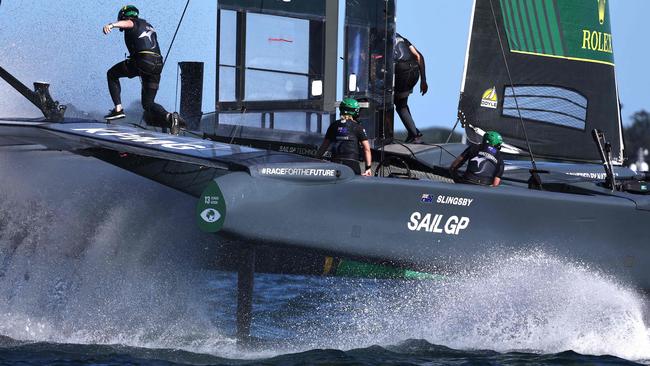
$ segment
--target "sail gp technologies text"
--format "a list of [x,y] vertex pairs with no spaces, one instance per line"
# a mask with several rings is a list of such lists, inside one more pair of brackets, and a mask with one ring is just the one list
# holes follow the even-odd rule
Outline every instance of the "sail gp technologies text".
[[407,225],[408,229],[411,231],[422,231],[436,234],[459,235],[461,231],[467,229],[470,223],[470,218],[457,216],[454,215],[447,218],[441,214],[434,214],[428,213],[424,214],[420,212],[413,212]]

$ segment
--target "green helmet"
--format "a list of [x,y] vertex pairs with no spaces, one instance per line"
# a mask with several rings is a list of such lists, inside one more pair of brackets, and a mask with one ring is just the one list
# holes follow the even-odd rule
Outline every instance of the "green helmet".
[[358,101],[352,98],[346,98],[340,103],[339,108],[341,115],[349,115],[355,119],[358,118],[359,114],[360,108]]
[[139,11],[135,6],[131,5],[127,5],[123,7],[119,10],[118,16],[118,20],[125,20],[131,18],[138,18],[139,14]]
[[497,148],[500,148],[503,142],[502,136],[497,132],[495,131],[489,131],[484,134],[483,139],[483,143],[490,145]]

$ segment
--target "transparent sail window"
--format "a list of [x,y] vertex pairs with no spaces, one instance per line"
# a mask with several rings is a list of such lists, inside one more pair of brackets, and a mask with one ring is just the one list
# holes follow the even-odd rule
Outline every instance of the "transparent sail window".
[[309,116],[310,121],[309,126],[309,132],[315,133],[319,133],[320,132],[318,129],[318,115],[314,113],[311,113]]
[[247,17],[246,48],[246,68],[253,68],[307,74],[309,70],[309,20],[261,14],[249,13]]
[[588,102],[584,96],[574,91],[559,87],[551,86],[516,86],[513,88],[508,86],[505,91],[503,107],[503,115],[509,117],[519,118],[520,113],[522,118],[533,121],[552,124],[585,131],[586,126],[586,122]]
[[347,42],[348,47],[347,70],[348,92],[353,93],[364,93],[368,91],[369,73],[369,58],[368,54],[369,44],[369,29],[366,27],[348,25]]
[[221,10],[220,15],[219,34],[223,34],[232,35],[232,36],[220,38],[219,56],[221,65],[236,66],[236,37],[234,36],[237,32],[236,27],[236,12],[228,10]]
[[219,99],[222,101],[235,101],[236,99],[235,89],[236,69],[235,67],[223,66],[219,66]]
[[262,113],[232,113],[228,114],[224,113],[219,115],[219,123],[227,125],[237,125],[249,127],[256,127],[260,128],[263,127],[264,121],[264,117]]
[[308,98],[309,88],[309,81],[307,75],[297,75],[274,72],[253,70],[246,70],[246,84],[245,101],[252,101],[283,100],[299,100]]
[[307,113],[303,112],[275,112],[274,115],[274,128],[280,130],[296,131],[301,132],[306,132],[306,125]]

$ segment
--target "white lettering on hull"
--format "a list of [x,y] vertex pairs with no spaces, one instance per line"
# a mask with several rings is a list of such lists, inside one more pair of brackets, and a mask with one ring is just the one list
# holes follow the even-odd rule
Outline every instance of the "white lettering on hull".
[[460,197],[456,197],[440,195],[437,198],[436,203],[450,205],[462,206],[469,207],[472,203],[474,199],[464,198]]
[[231,148],[227,145],[220,145],[213,142],[210,146],[194,143],[187,143],[150,136],[144,136],[137,133],[125,132],[104,128],[79,128],[72,131],[80,131],[99,136],[107,136],[114,137],[120,140],[141,143],[148,145],[158,145],[165,148],[176,150],[228,150]]
[[277,168],[263,168],[259,170],[262,175],[279,176],[304,176],[327,177],[336,177],[336,170],[332,169],[325,169],[303,168],[293,168],[279,167]]
[[470,218],[467,217],[451,216],[445,219],[444,215],[440,214],[423,214],[419,212],[413,212],[410,217],[407,227],[410,231],[422,231],[439,234],[443,233],[449,235],[459,235],[461,231],[467,229],[470,223]]

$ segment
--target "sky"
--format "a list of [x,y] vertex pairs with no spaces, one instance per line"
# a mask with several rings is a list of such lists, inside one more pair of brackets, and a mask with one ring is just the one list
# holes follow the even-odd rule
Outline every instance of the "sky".
[[[103,114],[113,107],[106,86],[106,71],[115,63],[123,60],[126,51],[120,32],[115,32],[105,37],[101,32],[102,26],[115,18],[122,2],[111,0],[0,0],[0,64],[30,86],[31,81],[44,80],[52,83],[52,93],[56,99],[87,111]],[[425,97],[415,93],[410,99],[410,106],[418,127],[450,127],[454,125],[466,50],[472,0],[397,0],[397,30],[411,41],[426,57],[429,92]],[[650,110],[650,100],[647,88],[650,83],[650,43],[645,23],[650,10],[650,0],[610,0],[615,58],[620,97],[623,104],[623,119],[627,124],[633,113],[642,109]],[[168,60],[157,101],[168,109],[175,109],[176,99],[177,61],[205,61],[204,98],[203,111],[214,111],[216,23],[216,2],[212,0],[191,0],[186,16]],[[156,27],[163,52],[166,53],[186,0],[132,0],[133,4],[139,7],[142,15]],[[38,116],[37,112],[4,82],[0,81],[0,116]],[[136,79],[123,82],[123,104],[127,106],[139,99],[139,83]],[[402,128],[398,118],[395,127]],[[65,14],[67,9],[75,9],[72,13]]]

